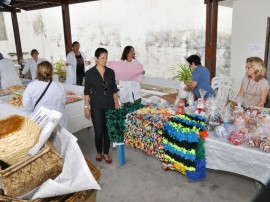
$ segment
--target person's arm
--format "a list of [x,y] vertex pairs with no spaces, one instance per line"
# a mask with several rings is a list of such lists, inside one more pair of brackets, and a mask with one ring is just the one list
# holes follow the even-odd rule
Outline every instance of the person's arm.
[[88,119],[90,119],[91,114],[90,103],[89,105],[90,101],[90,96],[88,95],[84,95],[84,109],[85,117]]
[[242,85],[237,95],[237,97],[243,97],[244,93]]
[[27,61],[21,73],[22,75],[21,76],[25,75],[29,70],[30,68],[30,60],[27,60]]
[[118,93],[117,92],[113,94],[114,104],[115,102],[115,107],[116,109],[120,109],[121,108],[118,98]]
[[25,90],[22,97],[22,104],[24,108],[25,111],[29,114],[31,113],[34,107],[30,94],[32,94],[31,92],[32,86],[30,83]]
[[119,109],[120,108],[121,108],[118,98],[118,91],[115,78],[115,73],[111,68],[112,77],[111,77],[113,84],[113,98],[115,106],[115,108]]
[[192,90],[197,86],[197,82],[195,81],[191,81],[193,82],[185,82],[186,87],[183,89],[186,91]]
[[268,89],[263,89],[261,92],[261,97],[260,101],[258,105],[260,107],[264,107],[264,105],[266,102],[267,97],[268,95],[269,89],[267,88]]
[[84,95],[84,109],[85,117],[88,119],[90,119],[91,114],[90,103],[90,96],[91,82],[90,82],[91,80],[89,70],[86,73],[85,80]]

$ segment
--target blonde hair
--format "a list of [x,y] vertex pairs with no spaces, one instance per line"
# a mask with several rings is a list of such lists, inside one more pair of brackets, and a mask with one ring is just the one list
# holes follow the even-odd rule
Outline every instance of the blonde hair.
[[247,57],[246,63],[250,63],[248,64],[255,70],[254,75],[255,73],[254,80],[257,82],[262,79],[265,78],[266,74],[266,68],[264,63],[262,59],[258,57],[249,57],[248,59]]
[[41,81],[47,81],[45,82],[52,80],[53,72],[53,67],[51,63],[47,61],[44,61],[40,63],[37,66],[37,75],[36,79],[40,80]]

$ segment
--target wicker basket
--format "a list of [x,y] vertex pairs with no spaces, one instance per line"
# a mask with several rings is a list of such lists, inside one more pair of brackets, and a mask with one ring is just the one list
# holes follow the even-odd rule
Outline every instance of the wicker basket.
[[24,194],[41,185],[42,183],[51,178],[53,179],[61,173],[63,165],[64,160],[62,156],[58,152],[51,143],[47,142],[40,152],[34,156],[29,157],[26,159],[11,166],[4,170],[0,170],[0,184],[2,184],[3,190],[5,195],[12,197],[16,197]]
[[[50,198],[39,199],[31,200],[26,200],[16,199],[8,197],[0,196],[0,202],[44,202],[96,202],[96,198],[97,190],[88,190],[84,191],[78,192],[71,194],[66,195]],[[88,160],[86,159],[88,166],[97,182],[101,181],[100,180],[101,173],[99,169]]]

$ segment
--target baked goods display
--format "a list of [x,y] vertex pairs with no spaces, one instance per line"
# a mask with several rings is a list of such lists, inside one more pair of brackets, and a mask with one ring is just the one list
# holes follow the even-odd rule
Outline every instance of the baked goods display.
[[7,89],[11,92],[17,91],[23,89],[27,88],[26,87],[22,85],[12,85],[14,86],[9,86]]
[[67,96],[70,95],[75,95],[76,93],[75,92],[70,90],[66,90],[66,94]]
[[79,101],[83,99],[81,96],[74,95],[72,96],[67,96],[66,99],[66,104],[69,104],[74,102]]
[[29,150],[35,145],[38,140],[41,130],[40,126],[31,120],[25,117],[17,115],[13,115],[0,120],[0,160],[10,165],[14,164],[21,160],[25,158]]
[[7,100],[7,103],[13,106],[17,107],[21,107],[22,105],[22,96],[15,96],[17,97],[12,97]]
[[82,100],[83,98],[82,96],[78,95],[73,91],[69,90],[64,91],[66,92],[66,104],[68,104]]
[[4,89],[0,90],[0,96],[3,96],[11,94],[12,93],[8,90],[2,90]]

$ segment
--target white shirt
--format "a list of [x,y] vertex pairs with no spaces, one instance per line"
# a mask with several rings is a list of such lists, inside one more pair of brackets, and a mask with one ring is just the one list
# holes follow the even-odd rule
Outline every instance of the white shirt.
[[38,58],[37,62],[32,58],[28,58],[30,59],[27,59],[26,63],[23,69],[22,74],[26,74],[29,70],[29,68],[31,73],[32,79],[33,80],[35,80],[36,76],[37,65],[46,59],[41,58]]
[[[75,54],[72,50],[71,52],[69,52],[67,56],[66,63],[70,64],[68,65],[70,66],[66,66],[66,72],[67,70],[66,79],[66,83],[68,84],[72,84],[76,85],[77,68],[77,62]],[[84,52],[80,51],[82,57],[84,61],[84,63],[85,63],[86,59],[86,54],[85,56]],[[86,67],[86,64],[83,65],[85,66],[83,67]]]
[[28,115],[31,117],[41,106],[51,110],[55,110],[61,112],[63,115],[60,121],[60,126],[61,124],[64,128],[66,125],[66,118],[64,113],[66,98],[66,94],[63,86],[60,82],[56,81],[53,81],[42,98],[34,109],[34,107],[37,101],[49,83],[47,82],[36,80],[35,80],[28,84],[28,85],[23,95],[23,106]]
[[[139,99],[142,98],[142,92],[140,84],[140,82],[136,81],[119,81],[119,86],[120,88],[119,92],[120,100],[121,103],[126,103],[128,102],[135,103],[133,102]],[[136,59],[132,59],[131,63],[139,63]]]
[[4,58],[0,60],[0,68],[1,86],[4,90],[5,89],[10,86],[15,85],[22,85],[21,80],[20,80],[17,72],[16,71],[15,65],[12,60]]

